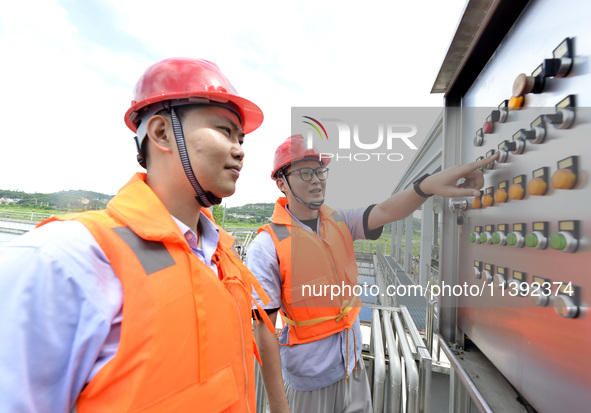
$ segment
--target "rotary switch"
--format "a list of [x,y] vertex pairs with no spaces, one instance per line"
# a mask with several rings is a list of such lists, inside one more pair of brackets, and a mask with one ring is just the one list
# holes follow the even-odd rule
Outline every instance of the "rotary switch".
[[546,120],[557,129],[567,129],[571,127],[574,122],[575,118],[575,113],[574,109],[575,105],[575,95],[569,95],[555,106],[557,112],[554,114],[543,115]]

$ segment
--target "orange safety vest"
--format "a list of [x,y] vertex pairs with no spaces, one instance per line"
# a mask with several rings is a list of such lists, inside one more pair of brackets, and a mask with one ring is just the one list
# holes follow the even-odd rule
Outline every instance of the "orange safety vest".
[[318,340],[352,327],[361,309],[361,300],[354,295],[353,287],[357,285],[358,270],[355,257],[352,235],[342,218],[333,210],[324,205],[319,209],[320,219],[319,236],[311,233],[297,224],[285,208],[288,199],[281,197],[276,203],[271,222],[258,229],[267,231],[273,239],[277,253],[282,283],[282,319],[290,325],[288,345],[307,343]]
[[[219,241],[213,259],[219,270],[219,279],[212,270],[195,256],[171,215],[145,182],[145,174],[138,173],[108,204],[106,210],[55,217],[43,223],[55,220],[77,220],[86,226],[105,253],[123,287],[123,310],[120,341],[116,355],[94,376],[78,398],[77,413],[130,412],[255,412],[254,354],[258,356],[251,324],[251,293],[253,287],[268,300],[252,273],[245,267],[233,248],[234,239],[220,228]],[[203,213],[213,220],[211,212],[202,208]]]

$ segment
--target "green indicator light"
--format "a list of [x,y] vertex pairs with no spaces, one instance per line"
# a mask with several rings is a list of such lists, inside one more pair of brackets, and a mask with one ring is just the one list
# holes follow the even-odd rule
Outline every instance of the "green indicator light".
[[536,247],[538,244],[538,239],[536,235],[532,233],[530,233],[526,235],[525,240],[525,244],[529,247]]
[[499,244],[500,242],[500,236],[499,234],[495,232],[492,236],[492,243],[495,244]]
[[566,247],[566,238],[561,234],[553,234],[550,238],[550,245],[553,249],[558,250],[564,250]]
[[517,238],[515,234],[513,233],[511,233],[507,235],[507,244],[511,246],[517,245],[516,244],[517,242]]
[[477,238],[476,234],[472,233],[470,236],[470,241],[471,243],[475,243]]
[[480,236],[480,242],[482,243],[486,243],[487,241],[487,235],[485,233],[481,233]]

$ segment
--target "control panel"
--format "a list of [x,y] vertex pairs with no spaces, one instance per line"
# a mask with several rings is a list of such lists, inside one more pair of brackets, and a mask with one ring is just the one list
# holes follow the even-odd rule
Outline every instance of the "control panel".
[[[446,141],[450,148],[460,147],[460,163],[464,164],[498,153],[497,161],[483,169],[484,184],[479,197],[464,198],[467,206],[461,220],[452,223],[459,227],[457,284],[482,287],[483,294],[464,295],[458,298],[457,327],[473,341],[523,396],[539,411],[573,411],[581,397],[591,386],[591,277],[588,270],[591,263],[591,90],[591,26],[576,15],[583,12],[568,1],[563,6],[548,0],[540,0],[529,4],[462,98],[461,134]],[[558,386],[562,395],[559,402],[553,395]],[[581,8],[591,12],[591,4]]]

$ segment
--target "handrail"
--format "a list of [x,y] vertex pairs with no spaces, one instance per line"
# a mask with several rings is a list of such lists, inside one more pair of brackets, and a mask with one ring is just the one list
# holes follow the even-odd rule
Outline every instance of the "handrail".
[[[385,281],[387,285],[394,285],[396,289],[399,284],[398,278],[396,277],[395,272],[390,266],[387,262],[385,257],[382,251],[378,250],[376,254],[377,259],[376,260],[377,263],[376,268],[377,272],[376,277],[376,282],[379,278],[384,281]],[[387,298],[389,305],[396,306],[398,305],[398,299],[397,295],[394,295],[393,299],[389,294],[386,298]],[[384,291],[386,286],[384,285],[379,285],[380,291]]]
[[29,211],[19,211],[0,209],[0,218],[4,218],[8,219],[30,221],[35,222],[39,222],[48,218],[55,214],[48,213],[44,213]]
[[412,413],[417,413],[419,410],[419,376],[417,367],[408,342],[406,338],[406,334],[399,315],[398,312],[393,312],[392,317],[394,321],[395,327],[398,337],[398,342],[402,352],[405,362],[408,393],[408,399],[407,412]]
[[430,353],[419,334],[414,322],[406,306],[401,306],[400,308],[403,319],[406,325],[413,343],[416,349],[419,360],[419,380],[420,384],[419,391],[419,408],[421,412],[429,412],[431,407],[431,373],[432,361]]
[[374,360],[373,377],[373,395],[372,399],[374,413],[380,413],[383,411],[385,388],[386,374],[385,357],[382,334],[380,322],[380,310],[375,307],[372,311],[372,340]]
[[384,333],[386,340],[389,365],[389,390],[387,393],[388,399],[385,403],[387,407],[387,412],[397,413],[401,411],[402,383],[402,371],[399,353],[394,334],[392,325],[391,312],[388,310],[382,310],[382,318],[384,329]]
[[472,380],[469,375],[461,365],[455,354],[451,350],[442,336],[438,334],[438,339],[439,347],[443,350],[451,365],[457,373],[458,376],[470,395],[472,400],[480,412],[490,413],[494,413]]

